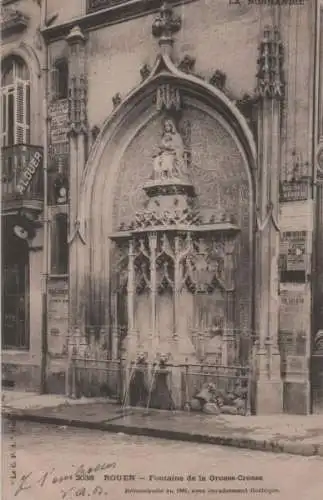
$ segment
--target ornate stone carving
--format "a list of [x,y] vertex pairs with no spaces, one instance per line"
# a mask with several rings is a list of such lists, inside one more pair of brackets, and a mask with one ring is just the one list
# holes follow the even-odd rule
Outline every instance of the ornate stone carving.
[[[148,197],[146,203],[141,197],[143,210],[138,211],[137,207],[129,225],[122,218],[123,226],[110,238],[128,253],[127,308],[128,325],[127,332],[129,343],[127,349],[129,358],[135,359],[138,352],[147,351],[149,360],[156,360],[156,353],[166,353],[176,343],[173,355],[178,362],[186,357],[196,361],[197,351],[191,336],[192,328],[201,328],[206,336],[220,336],[225,324],[231,317],[230,298],[234,290],[234,271],[232,251],[228,257],[227,240],[233,240],[239,229],[227,220],[227,214],[220,210],[211,217],[211,213],[205,208],[199,211],[191,178],[192,163],[191,158],[191,132],[190,121],[179,121],[178,116],[166,111],[163,115],[161,136],[156,152],[144,157],[151,165],[151,172],[145,162],[145,174],[138,184]],[[203,312],[213,300],[219,302],[219,309],[212,316]],[[185,303],[189,309],[201,311],[185,319],[181,314]],[[206,296],[197,298],[197,292]],[[201,213],[207,221],[203,221]]]
[[149,76],[151,72],[151,69],[149,65],[147,64],[145,64],[141,67],[140,72],[140,73],[142,81],[146,80]]
[[223,72],[219,70],[216,70],[211,77],[209,81],[212,85],[223,91],[224,87],[225,89],[226,79],[226,74]]
[[94,125],[91,130],[91,133],[93,142],[95,141],[100,132],[100,128],[98,126]]
[[85,37],[78,26],[72,27],[72,29],[66,39],[69,45],[70,55],[70,70],[69,95],[68,99],[69,107],[68,119],[69,125],[69,132],[76,135],[80,133],[86,134],[88,125],[87,120],[87,79],[85,75]]
[[150,288],[149,269],[149,264],[144,261],[135,264],[135,291],[139,294]]
[[79,79],[74,75],[71,79],[69,91],[69,115],[68,113],[69,132],[70,134],[87,133],[87,115],[86,111],[87,95],[87,84],[86,77],[82,75]]
[[258,77],[257,91],[259,96],[263,98],[279,99],[283,98],[284,90],[283,63],[283,46],[280,37],[279,30],[276,28],[271,28],[267,26],[264,31],[264,36],[260,44],[259,51],[258,68],[257,79]]
[[159,12],[152,25],[152,35],[162,40],[172,40],[172,35],[180,30],[181,26],[181,18],[174,15],[173,8],[165,1],[162,5]]
[[158,111],[162,111],[162,110],[178,112],[181,108],[181,103],[180,92],[178,88],[168,83],[160,85],[157,89],[156,98],[156,106]]
[[174,263],[170,257],[163,256],[158,258],[157,263],[157,270],[159,277],[158,288],[158,292],[161,293],[167,289],[174,290]]
[[154,159],[154,163],[153,180],[164,180],[176,178],[179,179],[187,179],[187,166],[185,160],[184,152],[185,150],[183,141],[181,136],[177,129],[175,122],[168,116],[163,123],[163,132],[160,146],[157,154]]
[[208,258],[207,254],[203,253],[197,253],[194,257],[192,256],[187,257],[185,263],[186,271],[185,282],[188,288],[194,293],[210,293],[221,283],[217,275],[220,264],[218,261],[214,261]]
[[1,14],[0,21],[2,36],[4,37],[14,33],[20,32],[26,29],[28,25],[29,21],[29,17],[18,10],[8,7],[1,7]]
[[113,107],[115,108],[120,105],[122,101],[121,95],[119,92],[117,93],[112,97]]
[[184,57],[180,62],[178,66],[178,68],[182,71],[186,73],[191,73],[193,72],[196,60],[195,58],[187,54]]
[[135,213],[135,221],[129,227],[129,229],[135,229],[151,227],[158,226],[163,226],[167,227],[181,224],[190,225],[196,224],[200,222],[200,216],[198,212],[193,213],[186,209],[182,211],[178,210],[173,211],[173,212],[165,210],[165,211],[161,213],[157,213],[150,210]]

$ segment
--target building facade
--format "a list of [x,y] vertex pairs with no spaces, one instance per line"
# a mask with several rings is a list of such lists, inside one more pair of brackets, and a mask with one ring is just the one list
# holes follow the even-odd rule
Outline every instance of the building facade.
[[312,0],[277,6],[256,2],[220,0],[144,1],[112,0],[75,2],[21,0],[2,7],[17,17],[5,33],[2,72],[3,136],[3,194],[2,198],[3,258],[3,377],[14,385],[61,393],[107,394],[128,403],[170,408],[184,408],[204,382],[216,383],[229,395],[241,389],[247,410],[257,413],[309,413],[323,410],[323,245],[322,144],[323,132],[322,95],[323,19],[318,1]]

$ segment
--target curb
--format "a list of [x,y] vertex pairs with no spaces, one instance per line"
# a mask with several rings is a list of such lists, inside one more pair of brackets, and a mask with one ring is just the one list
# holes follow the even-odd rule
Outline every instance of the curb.
[[11,420],[26,421],[52,425],[66,426],[104,431],[114,433],[122,433],[128,435],[144,436],[172,440],[233,447],[261,451],[279,453],[284,453],[303,456],[318,456],[323,457],[323,444],[298,443],[280,439],[276,440],[272,439],[267,440],[257,439],[241,436],[230,437],[197,433],[182,432],[178,431],[146,427],[130,426],[114,423],[112,421],[122,417],[114,416],[104,421],[93,422],[75,419],[69,419],[51,416],[41,415],[37,415],[25,412],[18,413],[12,411],[8,412],[3,412],[3,416]]

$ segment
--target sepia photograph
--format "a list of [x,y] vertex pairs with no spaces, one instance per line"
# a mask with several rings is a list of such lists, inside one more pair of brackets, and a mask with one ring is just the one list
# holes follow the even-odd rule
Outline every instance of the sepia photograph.
[[79,498],[117,500],[321,500],[323,496],[323,0],[2,0],[1,5],[1,420],[1,499],[8,500],[73,500]]

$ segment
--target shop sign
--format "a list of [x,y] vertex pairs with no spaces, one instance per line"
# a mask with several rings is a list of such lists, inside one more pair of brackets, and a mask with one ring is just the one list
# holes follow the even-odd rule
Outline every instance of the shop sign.
[[280,201],[284,202],[293,201],[300,201],[309,199],[310,189],[310,185],[308,180],[300,180],[298,181],[284,181],[280,183]]
[[24,194],[30,184],[43,161],[43,154],[42,149],[40,149],[34,153],[27,165],[23,168],[19,179],[16,188],[17,191],[22,195]]
[[63,99],[53,102],[49,108],[50,126],[50,144],[60,144],[68,142],[68,133],[69,129],[68,124],[68,99]]
[[310,310],[308,293],[307,291],[285,290],[281,290],[280,295],[280,324],[279,328],[281,332],[296,332],[307,331],[308,329]]
[[63,346],[67,336],[68,330],[68,287],[66,279],[62,278],[63,279],[56,279],[49,283],[48,290],[48,344],[49,352],[54,353],[61,353],[63,349]]
[[282,271],[306,271],[306,253],[307,231],[287,231],[282,233],[281,241],[280,246],[280,259]]

